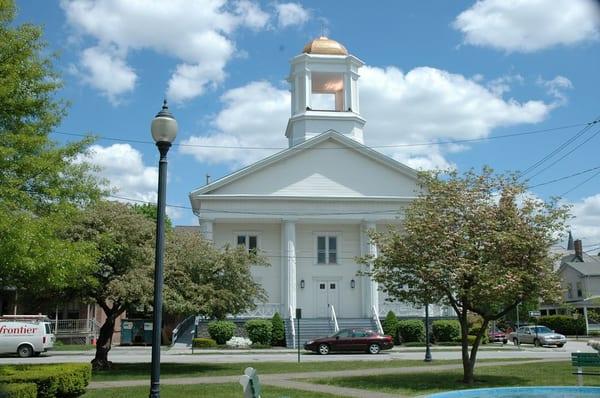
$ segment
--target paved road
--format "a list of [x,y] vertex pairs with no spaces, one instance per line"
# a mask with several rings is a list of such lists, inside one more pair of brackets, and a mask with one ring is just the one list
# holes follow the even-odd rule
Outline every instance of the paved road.
[[[199,354],[192,355],[190,350],[173,349],[162,351],[161,362],[168,363],[220,363],[276,361],[285,362],[292,362],[297,360],[297,354],[291,350],[269,351],[257,351],[253,350],[245,352],[224,351],[209,353],[204,350]],[[569,359],[571,351],[594,352],[584,341],[570,341],[564,348],[536,348],[532,346],[523,345],[520,351],[511,345],[491,347],[487,346],[478,353],[478,358],[517,358]],[[398,359],[424,359],[424,348],[407,348],[399,347],[391,351],[387,351],[377,355],[355,354],[332,354],[327,356],[305,353],[301,354],[301,361],[305,362],[316,361],[382,361]],[[19,358],[12,356],[0,357],[0,364],[33,363],[86,362],[92,361],[94,351],[84,351],[82,352],[51,352],[37,358]],[[109,354],[109,359],[114,362],[125,362],[136,363],[151,362],[151,347],[114,347]],[[432,354],[434,359],[460,359],[460,350],[456,347],[448,347],[441,350],[433,350]]]

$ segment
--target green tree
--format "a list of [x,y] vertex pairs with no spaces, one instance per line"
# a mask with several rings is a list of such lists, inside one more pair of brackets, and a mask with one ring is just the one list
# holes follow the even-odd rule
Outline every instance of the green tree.
[[0,270],[0,288],[15,288],[19,291],[27,288],[32,295],[78,283],[92,264],[93,255],[90,245],[84,242],[73,243],[65,239],[65,229],[69,221],[76,217],[81,208],[97,200],[100,192],[87,164],[77,161],[90,141],[86,140],[58,146],[48,135],[60,122],[66,111],[66,104],[55,97],[61,85],[60,79],[53,69],[52,58],[46,55],[41,28],[28,24],[14,26],[15,6],[12,0],[0,0]]
[[[134,204],[133,206],[134,210],[156,223],[157,219],[157,208],[156,204],[146,203],[142,204]],[[171,219],[167,216],[165,216],[165,228],[168,234],[172,229],[172,224]]]
[[[499,319],[515,309],[517,304],[533,300],[556,301],[560,299],[560,284],[557,276],[553,271],[553,258],[549,249],[563,230],[568,214],[568,208],[562,207],[554,199],[547,202],[526,195],[526,186],[513,175],[495,175],[491,169],[486,168],[480,173],[471,171],[461,176],[456,172],[423,172],[418,179],[423,190],[405,211],[403,229],[371,235],[379,249],[379,258],[362,260],[373,263],[372,275],[389,295],[400,300],[421,304],[426,300],[448,304],[454,309],[461,325],[462,358],[465,383],[473,384],[477,351],[490,321]],[[468,334],[468,316],[470,312],[481,316],[482,324],[469,353]]]
[[165,310],[173,314],[190,315],[197,314],[216,319],[223,319],[229,314],[238,314],[256,308],[256,301],[266,301],[265,290],[251,277],[251,265],[266,265],[265,259],[247,250],[241,246],[218,249],[211,242],[205,241],[197,231],[176,230],[169,237],[166,253],[165,283],[169,288],[165,293]]
[[115,322],[126,310],[136,310],[142,308],[151,308],[153,295],[153,274],[154,256],[153,247],[155,232],[155,226],[153,222],[135,210],[131,205],[115,202],[102,201],[87,209],[84,215],[70,231],[73,241],[84,241],[94,244],[97,252],[97,268],[88,282],[80,291],[81,296],[88,297],[97,303],[105,313],[106,319],[101,327],[96,347],[96,353],[92,363],[96,369],[109,367],[108,354],[111,348]]

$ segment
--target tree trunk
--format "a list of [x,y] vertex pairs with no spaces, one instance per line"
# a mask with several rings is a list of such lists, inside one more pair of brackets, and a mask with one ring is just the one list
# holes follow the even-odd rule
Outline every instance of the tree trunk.
[[116,307],[111,308],[104,304],[105,305],[101,305],[106,315],[106,320],[100,329],[100,331],[96,345],[96,350],[95,357],[91,362],[94,370],[110,369],[112,365],[112,362],[108,361],[108,354],[112,346],[112,337],[114,332],[116,319],[125,311]]
[[473,373],[473,367],[470,358],[469,354],[468,337],[468,331],[467,310],[464,310],[463,314],[459,314],[459,320],[461,328],[461,342],[463,370],[463,383],[470,385],[474,382]]

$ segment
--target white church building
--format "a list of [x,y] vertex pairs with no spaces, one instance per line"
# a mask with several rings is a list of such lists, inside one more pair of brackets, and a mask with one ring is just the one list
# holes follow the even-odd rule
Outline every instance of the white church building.
[[[245,316],[270,317],[277,311],[288,320],[293,318],[296,308],[302,308],[302,319],[373,320],[373,327],[377,326],[376,316],[383,317],[392,309],[399,317],[422,317],[424,309],[397,302],[388,302],[376,283],[368,277],[356,274],[365,266],[356,263],[356,257],[368,254],[377,255],[377,247],[370,242],[367,234],[369,230],[385,230],[389,224],[402,225],[401,211],[416,197],[416,171],[364,145],[363,129],[367,121],[360,115],[359,92],[359,71],[364,62],[348,52],[344,46],[324,36],[307,43],[302,53],[292,58],[289,79],[291,93],[291,113],[285,132],[290,147],[191,192],[190,199],[195,215],[199,218],[201,233],[220,247],[226,244],[243,245],[250,250],[258,249],[269,261],[270,267],[254,267],[253,275],[268,293],[268,303],[258,303],[256,311]],[[448,316],[445,309],[432,305],[429,312],[434,316]]]

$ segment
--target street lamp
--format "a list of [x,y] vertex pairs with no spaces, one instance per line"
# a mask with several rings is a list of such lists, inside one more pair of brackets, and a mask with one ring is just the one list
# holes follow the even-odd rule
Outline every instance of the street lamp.
[[426,344],[426,349],[424,361],[427,362],[431,362],[432,360],[430,345],[429,321],[429,306],[428,302],[425,306],[425,322]]
[[165,209],[167,167],[167,154],[170,147],[176,136],[178,127],[177,123],[172,114],[169,112],[166,99],[164,102],[162,108],[152,121],[151,126],[151,130],[152,136],[160,153],[158,187],[156,241],[155,254],[153,320],[152,357],[150,398],[160,398],[160,357],[162,314],[163,263],[164,251]]

